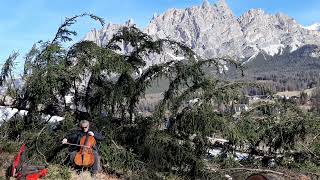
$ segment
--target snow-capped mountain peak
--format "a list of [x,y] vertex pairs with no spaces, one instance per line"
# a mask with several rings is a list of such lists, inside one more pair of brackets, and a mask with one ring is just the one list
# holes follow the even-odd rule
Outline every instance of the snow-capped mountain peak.
[[319,31],[320,33],[320,23],[315,23],[309,26],[306,26],[303,28],[314,31]]

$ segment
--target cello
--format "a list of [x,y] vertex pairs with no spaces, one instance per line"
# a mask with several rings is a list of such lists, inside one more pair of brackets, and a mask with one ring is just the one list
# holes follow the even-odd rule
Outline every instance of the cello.
[[92,167],[94,163],[94,155],[93,148],[96,144],[96,141],[94,137],[93,136],[89,136],[87,132],[86,135],[82,136],[80,140],[80,145],[80,149],[76,154],[74,159],[74,163],[78,166],[83,167]]

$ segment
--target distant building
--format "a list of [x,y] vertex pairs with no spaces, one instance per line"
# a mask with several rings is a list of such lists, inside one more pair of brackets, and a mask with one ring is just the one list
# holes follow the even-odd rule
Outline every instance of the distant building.
[[233,110],[234,108],[234,112],[237,113],[239,113],[244,112],[249,110],[249,108],[247,104],[235,104]]
[[256,95],[252,96],[246,96],[246,102],[250,107],[250,105],[261,101],[270,100],[271,98],[271,96],[269,95]]

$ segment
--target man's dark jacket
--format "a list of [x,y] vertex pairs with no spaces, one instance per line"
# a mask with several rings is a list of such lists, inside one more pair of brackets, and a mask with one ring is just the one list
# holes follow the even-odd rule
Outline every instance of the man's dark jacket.
[[[81,137],[85,136],[86,134],[86,133],[80,130],[76,130],[66,136],[67,139],[69,143],[78,144],[80,144]],[[94,148],[94,150],[98,151],[99,142],[103,140],[104,138],[101,134],[95,131],[92,131],[94,134],[94,137],[97,143],[97,144]],[[77,151],[81,148],[77,146],[71,146],[73,145],[69,146],[69,150],[70,152],[73,151]],[[92,130],[90,130],[87,132],[91,131]]]

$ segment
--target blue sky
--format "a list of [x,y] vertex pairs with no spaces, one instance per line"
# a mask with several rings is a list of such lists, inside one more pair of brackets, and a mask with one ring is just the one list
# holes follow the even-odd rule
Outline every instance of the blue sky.
[[[59,26],[64,20],[64,18],[85,12],[92,13],[103,18],[108,22],[117,23],[123,23],[131,17],[139,27],[143,28],[148,24],[154,13],[160,14],[171,8],[183,8],[190,7],[194,5],[201,5],[203,0],[0,0],[0,65],[14,51],[18,51],[20,54],[18,70],[22,67],[21,61],[25,53],[31,48],[33,43],[39,40],[50,40],[53,36]],[[283,12],[297,20],[301,25],[309,25],[316,22],[320,22],[320,0],[252,0],[226,0],[229,6],[237,17],[251,8],[260,8],[269,13]],[[76,40],[80,39],[90,30],[94,28],[100,28],[98,23],[87,22],[85,18],[72,28],[78,31],[79,34]],[[217,0],[209,0],[210,3],[215,3]]]

